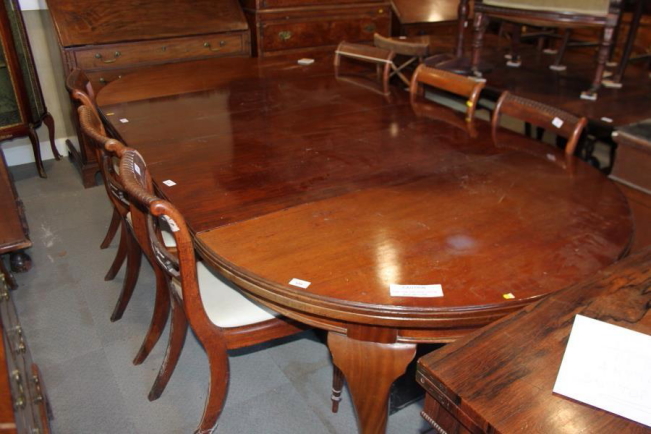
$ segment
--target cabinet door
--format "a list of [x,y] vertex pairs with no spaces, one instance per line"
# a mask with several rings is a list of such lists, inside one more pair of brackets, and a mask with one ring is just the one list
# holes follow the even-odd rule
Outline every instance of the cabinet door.
[[17,72],[15,70],[16,66],[11,60],[12,41],[8,17],[5,12],[5,4],[0,5],[0,105],[0,128],[6,129],[26,123],[21,114],[17,97],[16,83],[14,78]]

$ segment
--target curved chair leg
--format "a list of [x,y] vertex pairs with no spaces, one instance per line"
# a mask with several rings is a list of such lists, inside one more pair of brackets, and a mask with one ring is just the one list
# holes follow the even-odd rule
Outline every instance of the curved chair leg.
[[120,213],[114,207],[111,221],[105,237],[100,246],[100,249],[105,249],[109,246],[113,239],[116,233],[118,228],[121,221]]
[[[145,360],[158,341],[165,327],[169,315],[170,307],[170,295],[166,276],[158,267],[154,267],[156,278],[156,294],[153,314],[150,325],[142,345],[138,353],[133,361],[134,365],[139,365]],[[170,327],[174,328],[176,327],[173,322]]]
[[154,401],[160,397],[173,373],[181,353],[187,333],[188,324],[183,308],[176,299],[172,298],[171,306],[172,316],[170,326],[170,332],[167,350],[162,364],[148,397],[149,401]]
[[109,281],[114,279],[117,273],[121,267],[127,255],[127,237],[129,236],[126,231],[127,230],[122,223],[120,238],[117,252],[113,262],[104,279],[105,281]]
[[344,377],[342,372],[337,366],[333,364],[333,375],[332,394],[331,398],[332,404],[332,412],[337,414],[341,398],[341,394],[343,389],[344,381]]
[[55,127],[54,120],[52,116],[49,112],[46,112],[43,119],[44,124],[47,126],[48,130],[50,144],[52,152],[56,160],[60,160],[62,157],[55,145],[55,140],[54,142],[55,134]]
[[597,99],[597,93],[601,85],[606,64],[612,43],[614,28],[613,26],[604,27],[603,35],[598,54],[598,63],[592,85],[588,90],[581,93],[581,99],[584,99],[594,101]]
[[206,351],[208,358],[210,370],[210,381],[208,393],[201,421],[195,433],[196,434],[210,433],[215,426],[223,408],[228,388],[229,378],[229,364],[227,351],[223,341],[213,338],[212,342],[202,343]]
[[132,295],[137,282],[141,263],[141,257],[142,255],[139,246],[130,234],[127,237],[127,270],[121,293],[110,319],[113,323],[121,318]]
[[47,178],[47,174],[46,174],[42,159],[39,140],[37,135],[32,124],[28,124],[28,136],[32,145],[36,165],[40,178]]

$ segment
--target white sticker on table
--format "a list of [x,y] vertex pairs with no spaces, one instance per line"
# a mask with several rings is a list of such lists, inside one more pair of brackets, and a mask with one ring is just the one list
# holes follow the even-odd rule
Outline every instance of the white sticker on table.
[[294,278],[288,283],[291,285],[299,287],[304,289],[310,286],[311,282],[302,280],[300,279]]
[[442,285],[438,284],[428,285],[410,285],[390,284],[390,295],[394,297],[420,297],[424,298],[433,297],[443,297]]
[[122,123],[127,123],[130,121],[126,118],[122,118],[118,120]]
[[561,128],[562,127],[564,123],[563,120],[557,117],[556,117],[552,120],[552,124],[557,128]]
[[177,184],[174,181],[170,180],[166,180],[162,182],[164,183],[162,184],[164,184],[169,187],[175,186]]

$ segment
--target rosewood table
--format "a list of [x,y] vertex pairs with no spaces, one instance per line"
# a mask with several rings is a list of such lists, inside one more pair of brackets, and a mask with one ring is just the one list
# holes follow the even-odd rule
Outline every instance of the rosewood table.
[[[575,316],[579,314],[642,333],[651,335],[651,250],[647,249],[597,273],[591,279],[554,294],[452,344],[421,358],[418,363],[417,381],[428,391],[423,417],[441,432],[464,434],[473,433],[508,433],[521,432],[566,434],[583,433],[604,434],[617,433],[638,434],[651,433],[651,428],[608,412],[552,392],[558,374]],[[604,341],[604,353],[609,351],[608,343]]]
[[[167,65],[137,72],[108,85],[98,95],[98,104],[113,134],[142,153],[160,192],[185,215],[202,258],[242,287],[249,296],[292,318],[328,331],[328,344],[335,364],[343,371],[356,409],[361,433],[385,432],[389,387],[413,358],[417,343],[450,342],[540,298],[594,274],[626,254],[633,232],[630,210],[618,188],[597,169],[522,136],[505,131],[498,146],[493,145],[487,123],[478,123],[472,134],[435,116],[416,116],[405,92],[395,89],[386,97],[350,82],[335,80],[330,59],[319,59],[311,66],[298,66],[294,60],[233,58]],[[390,296],[389,284],[442,284],[443,297],[425,298]]]

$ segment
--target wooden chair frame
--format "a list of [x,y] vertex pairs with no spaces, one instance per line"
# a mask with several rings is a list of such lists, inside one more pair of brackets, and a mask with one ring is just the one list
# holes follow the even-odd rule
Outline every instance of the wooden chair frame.
[[369,63],[376,66],[376,74],[383,87],[384,94],[389,94],[389,80],[391,75],[392,67],[395,67],[393,60],[396,54],[392,51],[361,44],[354,44],[346,42],[341,42],[335,51],[334,64],[335,76],[339,78],[342,73],[341,68],[342,58],[353,59],[360,62]]
[[503,114],[522,120],[526,122],[545,129],[553,128],[555,133],[568,139],[565,149],[565,153],[568,157],[574,154],[583,130],[587,124],[587,119],[584,117],[578,117],[562,110],[525,98],[518,96],[507,91],[502,93],[496,104],[491,123],[492,127],[492,135],[494,143],[498,143],[497,136],[497,132],[501,118]]
[[596,100],[610,52],[613,41],[613,36],[621,11],[621,0],[610,0],[608,15],[600,16],[575,13],[567,13],[529,10],[488,5],[479,0],[475,2],[474,36],[472,50],[472,61],[471,65],[472,71],[476,76],[482,76],[478,68],[483,44],[483,37],[491,17],[517,23],[566,28],[581,27],[604,27],[603,34],[599,49],[597,66],[591,87],[587,90],[581,93],[581,99]]
[[[117,255],[105,280],[111,280],[119,269],[126,256],[127,269],[122,289],[111,316],[111,321],[117,321],[122,317],[135,288],[138,278],[142,254],[153,264],[153,254],[146,245],[139,244],[131,225],[127,222],[130,211],[130,201],[127,193],[122,184],[121,178],[115,169],[115,159],[121,159],[127,148],[121,143],[102,134],[104,130],[97,113],[93,108],[86,105],[82,105],[78,108],[80,129],[94,147],[109,199],[120,218],[122,231]],[[156,289],[154,307],[151,322],[140,349],[132,362],[137,365],[144,361],[160,338],[165,327],[170,309],[169,294],[166,285],[165,276],[154,267],[154,272],[156,276]]]
[[[99,114],[96,107],[94,90],[90,81],[86,75],[81,69],[75,68],[71,72],[66,79],[66,87],[70,94],[73,105],[74,112],[72,117],[79,132],[79,123],[77,110],[79,106],[84,105],[92,109],[99,119]],[[106,249],[110,244],[115,236],[120,225],[121,219],[118,211],[114,208],[112,218],[106,234],[100,246],[101,249]],[[104,127],[100,123],[100,135],[107,136]],[[84,141],[84,136],[79,138]],[[103,178],[104,174],[100,171]]]
[[394,38],[388,38],[376,33],[374,36],[374,44],[376,47],[392,51],[397,55],[406,56],[407,60],[400,64],[396,64],[395,59],[392,63],[389,78],[397,75],[408,87],[410,84],[410,79],[403,74],[403,70],[415,62],[422,63],[425,58],[429,56],[429,44],[422,42],[415,42],[405,41]]
[[[142,241],[147,240],[155,258],[155,266],[165,274],[167,285],[172,303],[172,318],[170,338],[166,355],[154,387],[161,381],[166,382],[174,367],[183,344],[189,323],[205,350],[208,357],[210,372],[209,390],[202,417],[196,433],[210,432],[216,424],[225,402],[229,379],[228,350],[246,347],[301,332],[306,328],[290,319],[278,318],[241,327],[223,328],[216,325],[211,321],[203,305],[198,284],[196,260],[192,238],[183,217],[173,205],[155,196],[151,178],[143,159],[136,150],[127,149],[121,161],[120,171],[125,187],[131,198],[131,211],[136,236]],[[176,240],[176,252],[169,250],[160,240],[160,219],[167,221]],[[182,294],[181,300],[169,283],[172,278],[180,281]]]
[[424,85],[444,90],[454,94],[466,97],[466,122],[470,123],[473,121],[478,101],[482,90],[485,86],[485,81],[481,81],[446,71],[429,67],[422,63],[413,74],[410,86],[410,97],[413,104],[418,96],[423,96],[424,92]]

